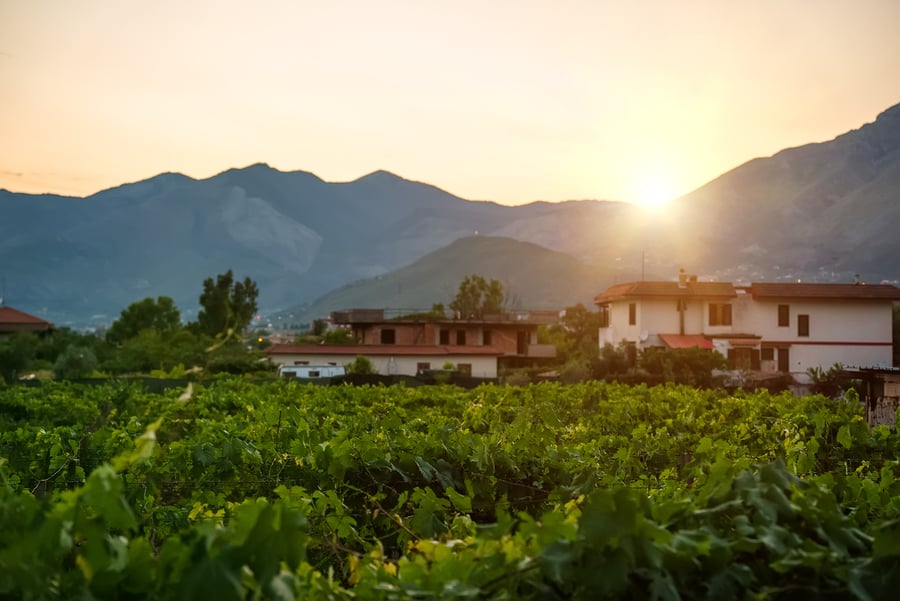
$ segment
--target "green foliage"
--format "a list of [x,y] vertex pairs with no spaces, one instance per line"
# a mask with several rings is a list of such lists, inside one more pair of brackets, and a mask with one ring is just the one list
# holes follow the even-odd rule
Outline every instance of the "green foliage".
[[600,313],[593,311],[589,311],[580,303],[566,308],[563,316],[558,323],[548,328],[549,341],[557,347],[557,354],[564,362],[573,361],[593,363],[599,358],[599,331],[601,320]]
[[632,343],[622,341],[617,347],[607,343],[600,349],[594,372],[597,377],[613,380],[622,375],[629,373],[636,367],[637,363],[638,352],[636,346]]
[[312,323],[312,327],[310,331],[310,335],[319,337],[324,335],[327,330],[328,324],[327,320],[323,319],[315,319]]
[[125,341],[121,346],[117,354],[102,365],[112,373],[147,373],[154,370],[169,371],[177,365],[200,366],[205,365],[210,358],[204,350],[210,342],[208,338],[195,334],[187,329],[183,328],[167,338],[154,329],[142,329],[137,335]]
[[494,279],[486,281],[481,275],[467,275],[460,284],[457,294],[449,306],[459,319],[482,319],[487,315],[498,314],[502,312],[504,300],[504,291],[501,283]]
[[198,314],[197,326],[202,333],[211,337],[220,337],[239,336],[245,332],[257,310],[258,289],[256,283],[248,277],[241,281],[236,281],[230,268],[226,273],[217,275],[215,280],[206,278],[203,283],[203,291],[199,298],[201,309]]
[[728,363],[724,356],[714,350],[695,347],[679,349],[666,349],[653,347],[641,350],[638,362],[639,366],[652,376],[656,376],[661,381],[693,386],[710,387],[716,384],[711,371],[725,369]]
[[347,372],[351,374],[376,374],[377,372],[373,364],[366,356],[358,355],[351,363],[347,365]]
[[344,345],[353,344],[357,341],[353,338],[352,331],[342,328],[340,329],[335,329],[327,331],[322,338],[325,344],[332,345]]
[[218,347],[209,353],[205,368],[211,373],[245,374],[268,371],[269,366],[264,357],[259,353],[248,349],[240,343],[232,342]]
[[57,359],[53,366],[53,370],[56,377],[62,379],[70,379],[86,377],[98,368],[98,361],[92,350],[86,347],[78,347],[73,345],[68,347]]
[[15,381],[22,371],[33,360],[39,339],[31,332],[17,332],[0,338],[0,379],[8,383]]
[[866,426],[857,400],[699,390],[671,385],[652,387],[591,382],[577,385],[483,386],[469,392],[450,387],[301,387],[279,380],[258,386],[234,377],[197,387],[189,401],[115,383],[97,387],[52,382],[40,388],[0,388],[0,597],[16,599],[62,598],[385,599],[570,599],[891,598],[900,582],[900,433]]
[[106,334],[106,339],[112,343],[119,344],[135,337],[144,330],[150,330],[156,332],[161,338],[168,338],[181,328],[180,314],[172,299],[166,296],[160,296],[155,300],[149,297],[137,302],[133,303],[123,310],[119,318],[113,322]]
[[807,374],[812,383],[811,388],[812,392],[834,398],[840,395],[841,391],[841,384],[844,379],[840,373],[845,369],[842,364],[838,363],[825,370],[820,367],[812,367],[807,370]]

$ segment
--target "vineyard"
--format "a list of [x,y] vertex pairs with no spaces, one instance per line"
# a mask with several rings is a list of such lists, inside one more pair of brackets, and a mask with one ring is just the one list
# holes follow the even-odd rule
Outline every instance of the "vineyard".
[[868,429],[858,402],[753,392],[702,391],[679,386],[635,387],[597,382],[576,385],[484,386],[468,391],[447,386],[403,387],[317,387],[286,382],[251,383],[234,378],[198,387],[188,399],[181,389],[156,395],[124,382],[95,387],[52,382],[38,388],[0,387],[0,597],[14,599],[501,599],[892,599],[900,584],[900,434],[886,428]]

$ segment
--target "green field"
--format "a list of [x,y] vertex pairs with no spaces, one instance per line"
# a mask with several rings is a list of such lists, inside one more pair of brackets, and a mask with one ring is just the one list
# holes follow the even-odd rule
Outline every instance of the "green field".
[[468,392],[451,387],[318,387],[286,382],[259,384],[232,378],[196,388],[188,400],[179,400],[182,389],[159,395],[125,383],[93,387],[68,384],[0,388],[0,598],[21,599],[613,599],[892,599],[900,582],[900,434],[886,428],[868,429],[859,402],[810,397],[589,383],[579,385],[483,386]]

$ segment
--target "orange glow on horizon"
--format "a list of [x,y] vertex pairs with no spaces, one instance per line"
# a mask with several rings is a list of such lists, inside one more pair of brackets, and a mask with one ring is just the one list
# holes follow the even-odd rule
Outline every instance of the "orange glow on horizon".
[[461,0],[453,4],[350,0],[337,3],[300,3],[288,0],[218,6],[204,0],[161,0],[151,3],[111,3],[106,0],[0,2],[0,189],[82,195],[171,171],[202,179],[228,169],[263,162],[284,171],[306,170],[328,181],[349,181],[379,169],[435,185],[464,198],[518,204],[536,200],[605,199],[661,206],[748,160],[797,145],[827,140],[860,126],[900,100],[900,38],[894,31],[900,20],[900,1],[880,0],[857,4],[834,0],[736,4],[710,0],[676,3],[648,0],[620,3],[531,0],[515,5]]

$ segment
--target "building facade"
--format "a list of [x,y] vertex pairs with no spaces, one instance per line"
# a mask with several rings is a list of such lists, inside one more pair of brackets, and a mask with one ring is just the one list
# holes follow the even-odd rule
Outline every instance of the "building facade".
[[558,319],[558,312],[534,311],[492,316],[477,320],[459,320],[381,309],[356,309],[332,312],[331,321],[334,326],[349,328],[357,345],[275,345],[266,350],[272,361],[280,365],[297,364],[349,364],[358,356],[368,357],[379,374],[415,375],[426,370],[440,369],[449,362],[464,375],[481,378],[496,378],[503,367],[515,367],[554,359],[556,351],[554,345],[538,344],[537,333],[539,325],[553,323]]
[[655,346],[672,348],[695,346],[714,349],[728,358],[730,368],[771,373],[789,373],[802,380],[810,368],[826,369],[838,363],[860,367],[888,367],[892,361],[892,314],[894,302],[900,300],[900,289],[890,285],[791,283],[754,283],[748,286],[735,286],[729,283],[699,282],[695,277],[681,274],[678,282],[633,282],[613,286],[594,298],[602,314],[600,344],[634,343],[640,348]]

